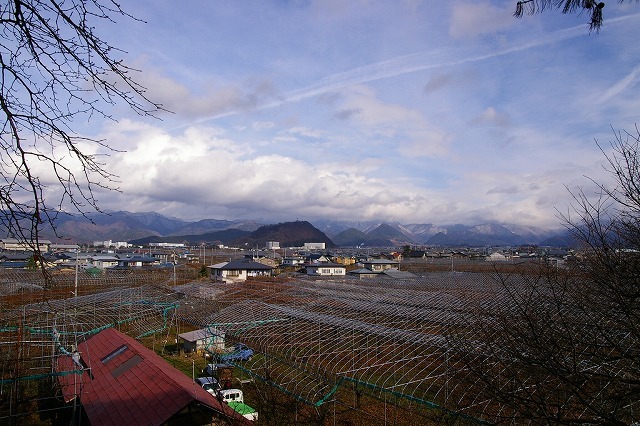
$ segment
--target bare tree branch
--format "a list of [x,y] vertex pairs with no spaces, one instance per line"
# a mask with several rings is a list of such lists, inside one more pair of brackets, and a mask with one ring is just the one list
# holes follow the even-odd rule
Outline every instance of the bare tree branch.
[[578,260],[563,267],[542,263],[538,269],[524,268],[520,274],[497,275],[496,299],[480,307],[468,321],[474,335],[449,335],[456,360],[471,374],[464,380],[477,391],[478,399],[487,401],[485,410],[495,422],[518,423],[629,425],[640,421],[640,264],[640,221],[639,152],[640,130],[633,133],[615,132],[610,151],[600,147],[607,161],[606,169],[614,179],[614,186],[596,182],[597,194],[588,194],[581,188],[572,192],[574,203],[570,210],[561,217],[577,244]]
[[[99,210],[94,190],[98,188],[116,190],[117,177],[108,171],[97,155],[86,153],[81,147],[88,142],[112,152],[106,141],[82,137],[73,130],[74,120],[95,115],[112,120],[107,107],[122,102],[142,116],[154,116],[162,107],[146,98],[145,89],[130,76],[135,70],[125,65],[118,57],[124,53],[102,39],[91,24],[98,21],[115,22],[115,18],[134,19],[113,0],[10,0],[0,6],[0,132],[0,174],[3,180],[0,189],[0,224],[10,235],[28,243],[35,253],[39,253],[37,242],[43,226],[47,224],[54,228],[57,214],[69,207],[85,216],[88,210]],[[59,200],[44,199],[50,184],[33,174],[34,166],[45,163],[63,194]]]

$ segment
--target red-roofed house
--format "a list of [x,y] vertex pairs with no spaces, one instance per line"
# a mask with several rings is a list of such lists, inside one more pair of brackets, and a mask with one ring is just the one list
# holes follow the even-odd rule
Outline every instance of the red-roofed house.
[[79,357],[60,355],[57,364],[58,373],[76,370],[81,366],[87,366],[82,374],[62,374],[59,378],[65,402],[75,401],[80,404],[83,424],[98,425],[154,425],[177,424],[215,424],[217,419],[227,419],[231,424],[246,425],[253,424],[192,381],[192,379],[173,367],[159,356],[134,339],[109,327],[78,345]]

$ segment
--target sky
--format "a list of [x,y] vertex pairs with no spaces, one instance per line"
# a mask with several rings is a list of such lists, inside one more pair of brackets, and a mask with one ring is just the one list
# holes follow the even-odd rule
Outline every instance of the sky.
[[[587,15],[564,15],[557,11],[514,19],[515,1],[355,0],[246,1],[140,0],[122,6],[140,21],[120,17],[115,23],[98,23],[97,30],[107,42],[124,50],[121,58],[137,71],[132,77],[146,88],[148,96],[172,113],[158,112],[157,118],[141,117],[120,104],[109,111],[116,120],[94,118],[80,127],[84,135],[104,139],[115,150],[103,159],[106,169],[118,176],[117,191],[97,191],[98,205],[105,210],[151,211],[186,220],[213,219],[251,219],[266,223],[324,219],[396,223],[469,224],[497,223],[559,228],[558,213],[567,211],[573,189],[595,190],[589,178],[605,183],[611,177],[603,169],[604,156],[595,141],[607,148],[615,130],[633,130],[640,117],[640,44],[636,42],[640,8],[636,2],[608,2],[604,10],[605,23],[600,33],[589,33]],[[105,151],[95,145],[84,148],[96,154]]]

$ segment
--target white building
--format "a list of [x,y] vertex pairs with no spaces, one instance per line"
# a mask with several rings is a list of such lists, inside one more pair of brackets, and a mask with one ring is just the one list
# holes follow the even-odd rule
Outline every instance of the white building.
[[281,265],[284,266],[293,266],[301,264],[303,264],[305,260],[303,257],[298,256],[294,256],[292,257],[284,257],[282,260]]
[[132,245],[126,242],[112,242],[112,240],[107,240],[105,241],[94,241],[93,244],[94,247],[107,247],[105,248],[115,247],[115,249],[126,248],[132,247],[130,246]]
[[[19,251],[31,251],[32,249],[30,245],[26,242],[22,241],[12,238],[5,238],[0,240],[0,247],[2,250]],[[48,252],[52,241],[41,239],[38,242],[39,250],[42,252]]]
[[486,257],[486,261],[493,262],[507,261],[510,259],[504,254],[499,252],[495,252],[490,254],[490,255]]
[[86,258],[86,263],[88,266],[92,266],[100,269],[104,269],[113,267],[117,266],[120,260],[117,256],[108,254],[93,254]]
[[325,243],[319,242],[315,242],[317,243],[304,243],[304,249],[307,250],[324,250],[325,248]]
[[266,249],[269,250],[276,250],[280,249],[280,246],[279,242],[269,241],[266,244]]
[[307,275],[320,276],[346,276],[346,270],[345,266],[340,264],[327,262],[319,262],[317,263],[311,263],[305,265]]
[[179,337],[182,341],[182,346],[185,352],[218,352],[223,350],[225,346],[225,332],[214,327],[209,327],[179,334]]
[[70,244],[52,243],[50,246],[50,250],[55,252],[56,251],[77,252],[80,248],[78,244]]
[[149,246],[152,247],[173,248],[184,248],[186,244],[182,243],[178,243],[162,242],[156,242],[152,243],[149,243]]

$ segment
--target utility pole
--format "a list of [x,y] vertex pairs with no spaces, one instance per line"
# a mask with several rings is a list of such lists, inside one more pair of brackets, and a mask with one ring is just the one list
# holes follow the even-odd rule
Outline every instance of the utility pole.
[[75,267],[75,271],[74,290],[74,297],[78,297],[78,252],[79,248],[77,249],[76,250]]

